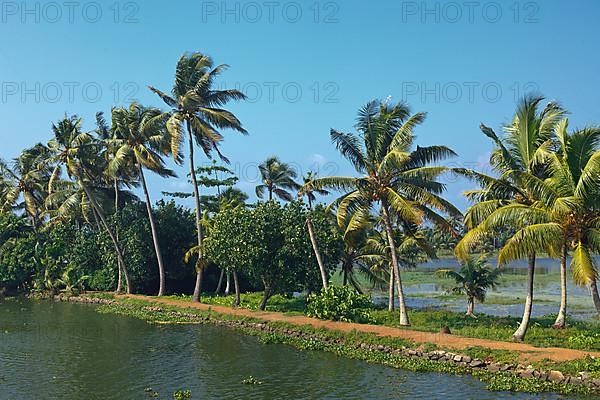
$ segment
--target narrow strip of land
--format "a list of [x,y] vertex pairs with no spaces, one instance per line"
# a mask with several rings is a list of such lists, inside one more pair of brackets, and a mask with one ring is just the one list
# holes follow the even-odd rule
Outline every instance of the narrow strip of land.
[[534,362],[546,359],[559,362],[583,358],[588,355],[600,358],[600,352],[595,352],[553,347],[542,348],[523,343],[497,341],[491,340],[465,337],[453,335],[427,332],[376,325],[328,321],[321,320],[304,316],[288,315],[277,312],[270,312],[254,311],[242,308],[233,308],[224,306],[194,303],[187,301],[136,295],[122,295],[117,297],[149,301],[154,303],[185,308],[192,308],[204,311],[212,310],[217,313],[226,314],[241,317],[248,317],[270,322],[282,322],[299,326],[306,325],[316,328],[323,328],[347,332],[355,331],[409,340],[418,343],[432,343],[446,349],[452,349],[458,351],[471,347],[477,346],[497,350],[520,351],[522,362]]

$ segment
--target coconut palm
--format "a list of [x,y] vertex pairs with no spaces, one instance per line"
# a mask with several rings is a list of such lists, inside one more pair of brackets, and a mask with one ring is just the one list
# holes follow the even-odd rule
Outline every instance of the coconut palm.
[[[567,134],[568,120],[559,122],[556,132],[559,146],[557,151],[546,152],[543,156],[548,166],[549,177],[543,181],[530,176],[523,180],[530,192],[535,193],[537,201],[529,207],[504,207],[496,211],[486,219],[485,224],[492,225],[508,222],[514,226],[521,226],[519,221],[526,220],[531,221],[532,225],[523,227],[508,241],[499,254],[499,262],[505,263],[521,257],[526,251],[545,251],[560,258],[561,284],[561,299],[559,312],[554,327],[564,329],[566,322],[567,294],[566,280],[568,251],[573,250],[571,266],[575,283],[582,285],[589,285],[594,289],[597,273],[593,261],[592,254],[600,252],[600,191],[599,187],[600,181],[600,128],[588,128]],[[596,305],[597,290],[592,290]]]
[[[134,163],[121,164],[118,169],[114,168],[106,168],[103,174],[107,187],[113,186],[114,204],[113,216],[116,216],[119,210],[120,205],[124,198],[133,196],[127,189],[138,186],[137,170]],[[103,146],[102,153],[104,161],[109,166],[114,159],[118,148],[115,141],[122,138],[119,133],[112,130],[106,121],[102,112],[96,113],[96,137],[99,142]],[[122,266],[119,265],[117,292],[121,292],[122,278]],[[115,226],[115,236],[119,241],[119,235],[118,226]]]
[[340,268],[342,276],[342,284],[345,286],[350,285],[360,294],[364,293],[363,289],[358,278],[359,274],[364,275],[373,282],[375,279],[370,279],[370,270],[361,259],[364,253],[364,248],[367,237],[367,230],[365,229],[349,231],[344,237],[344,247],[340,257]]
[[297,175],[296,171],[287,164],[282,162],[277,157],[272,156],[259,165],[259,170],[261,177],[261,184],[257,185],[256,190],[256,194],[261,200],[267,191],[269,201],[273,200],[273,194],[285,201],[290,201],[294,198],[289,191],[297,191],[301,188],[299,184],[295,182]]
[[49,149],[42,144],[38,144],[33,147],[22,152],[18,157],[13,160],[12,166],[0,159],[0,211],[6,212],[15,209],[24,209],[31,222],[33,229],[36,230],[39,226],[41,214],[44,210],[44,204],[47,193],[48,182],[52,172],[45,161],[49,155]]
[[[478,181],[483,189],[467,192],[467,197],[476,203],[465,214],[465,224],[470,229],[459,242],[455,250],[456,256],[462,260],[467,260],[470,252],[483,238],[499,229],[500,225],[492,225],[493,218],[487,221],[495,212],[503,209],[500,213],[516,209],[527,209],[537,201],[536,192],[531,190],[530,181],[541,181],[548,173],[543,156],[555,146],[554,136],[559,123],[566,113],[556,102],[550,102],[540,111],[540,105],[544,100],[543,96],[526,96],[519,104],[512,123],[504,127],[505,136],[502,140],[492,129],[482,124],[481,129],[496,145],[489,162],[501,177],[496,178],[470,171],[462,171],[468,176]],[[523,257],[528,258],[527,293],[522,321],[512,338],[518,341],[524,340],[529,324],[533,302],[533,287],[536,256],[538,252],[532,249]],[[502,228],[510,227],[514,232],[525,227],[533,234],[538,234],[534,219],[525,218],[514,222],[518,225],[503,224]],[[510,240],[517,239],[521,232],[513,235]]]
[[304,185],[299,192],[297,196],[302,197],[306,196],[308,202],[309,212],[306,221],[307,228],[315,256],[319,267],[322,280],[323,288],[327,289],[328,285],[328,277],[318,246],[310,213],[312,210],[313,203],[316,199],[315,193],[322,195],[328,195],[329,193],[323,189],[311,189],[309,184],[315,179],[315,174],[310,170],[304,178]]
[[[171,153],[177,162],[182,162],[181,147],[184,141],[188,141],[188,154],[191,180],[193,184],[196,216],[198,248],[202,248],[202,215],[200,200],[199,188],[195,173],[194,144],[198,144],[207,157],[211,158],[214,150],[223,160],[227,160],[221,153],[218,147],[223,138],[218,129],[230,128],[244,134],[248,133],[232,112],[220,108],[232,100],[240,100],[245,99],[245,95],[240,91],[231,89],[225,90],[217,90],[213,88],[215,78],[228,67],[224,64],[214,67],[213,61],[209,56],[199,53],[183,54],[177,65],[175,77],[175,83],[169,95],[153,87],[148,87],[154,92],[171,108],[170,117],[167,123],[167,128],[171,136]],[[193,301],[199,302],[202,283],[202,270],[197,270]]]
[[[73,196],[67,197],[59,209],[68,212],[81,203],[83,198],[108,234],[115,248],[118,263],[123,270],[127,288],[127,293],[130,294],[132,290],[131,284],[121,248],[115,235],[104,216],[104,212],[99,203],[94,189],[101,180],[104,168],[103,158],[100,152],[102,147],[91,134],[82,130],[82,120],[74,115],[63,119],[52,126],[54,137],[48,144],[51,154],[48,161],[55,166],[48,185],[49,196],[52,194],[60,175],[61,167],[64,167],[69,178],[74,179],[78,187]],[[75,196],[79,192],[84,195]]]
[[145,108],[136,103],[132,103],[128,109],[115,107],[112,111],[112,130],[117,135],[113,140],[113,145],[116,149],[115,154],[109,165],[109,171],[114,171],[117,176],[119,170],[123,170],[125,165],[133,165],[137,172],[144,192],[146,205],[159,272],[159,285],[158,296],[162,296],[165,291],[165,270],[159,242],[156,225],[152,211],[151,201],[145,176],[143,169],[147,169],[163,177],[171,177],[176,176],[174,172],[166,168],[161,155],[169,151],[169,138],[165,124],[167,115],[155,108]]
[[445,185],[436,180],[444,173],[448,171],[447,167],[429,165],[435,162],[441,161],[455,154],[452,150],[444,146],[419,147],[413,148],[415,137],[412,130],[425,120],[424,112],[411,115],[409,107],[402,103],[393,106],[377,101],[372,101],[360,110],[356,126],[358,134],[345,133],[331,129],[331,139],[343,156],[349,160],[361,177],[328,177],[316,179],[310,186],[319,189],[328,187],[348,192],[333,204],[337,209],[338,226],[346,226],[346,232],[358,229],[364,225],[374,205],[379,205],[391,255],[396,282],[400,313],[400,324],[405,326],[409,324],[398,264],[392,221],[419,226],[427,219],[445,229],[452,229],[440,212],[455,215],[461,215],[457,209],[439,196],[445,189]]
[[471,256],[463,263],[459,271],[455,271],[450,269],[440,269],[435,273],[446,278],[454,279],[457,285],[451,289],[455,293],[460,294],[464,293],[467,297],[467,310],[466,315],[475,318],[474,309],[475,300],[481,302],[485,301],[487,290],[497,286],[500,273],[499,269],[492,270],[487,263],[487,255],[482,255],[477,259]]
[[[392,261],[390,249],[385,232],[374,229],[370,233],[362,250],[363,254],[357,258],[362,261],[366,267],[368,271],[367,275],[373,284],[380,287],[381,290],[387,281],[388,291],[388,311],[394,311],[394,288],[395,274]],[[423,236],[422,232],[414,232],[410,235],[402,234],[396,229],[394,240],[397,244],[396,253],[399,264],[405,268],[415,268],[418,264],[426,261],[428,256],[435,257],[432,249],[426,242]]]

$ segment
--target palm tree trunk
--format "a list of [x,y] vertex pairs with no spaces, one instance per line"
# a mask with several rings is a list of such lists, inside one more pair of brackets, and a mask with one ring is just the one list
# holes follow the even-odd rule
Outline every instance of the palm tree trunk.
[[93,209],[96,213],[112,241],[116,251],[118,263],[122,264],[123,273],[125,280],[127,288],[127,294],[131,294],[131,286],[128,272],[125,265],[123,255],[120,246],[116,237],[110,228],[103,214],[99,208],[94,197],[89,190],[85,184],[80,183]]
[[142,166],[138,164],[138,168],[144,193],[147,211],[150,224],[153,242],[154,247],[159,269],[159,286],[158,297],[163,296],[165,291],[165,272],[162,255],[160,247],[158,240],[158,236],[155,221],[153,216],[150,198]]
[[395,276],[393,267],[390,263],[390,272],[389,270],[390,276],[389,280],[388,299],[388,310],[389,312],[393,312],[395,307],[394,300],[394,288]]
[[594,305],[598,314],[600,315],[600,297],[598,291],[597,284],[597,280],[595,279],[591,281],[590,280],[589,286]]
[[233,269],[233,276],[235,291],[235,299],[233,305],[234,307],[238,307],[240,305],[241,301],[240,287],[239,286],[237,271]]
[[[118,183],[117,179],[114,179],[115,201],[115,213],[113,214],[117,215],[119,208],[119,196]],[[118,280],[116,292],[119,293],[122,289],[122,270],[123,266],[121,264],[119,260],[118,263]],[[119,228],[115,229],[115,235],[118,242],[119,239],[119,234],[118,229]]]
[[410,326],[402,285],[395,244],[393,237],[393,232],[389,212],[388,205],[384,198],[382,201],[382,209],[385,228],[391,255],[398,295],[400,316],[400,326]]
[[215,293],[217,295],[220,293],[222,285],[225,272],[225,270],[223,269],[221,269],[220,275],[219,277],[218,284],[216,288]]
[[307,217],[306,224],[308,229],[309,235],[315,256],[319,267],[322,280],[322,284],[324,289],[328,289],[328,283],[327,274],[318,248],[318,244],[315,236],[314,229],[311,218]]
[[[199,251],[198,258],[202,257],[202,252],[201,248],[203,239],[202,234],[200,201],[199,188],[195,172],[194,155],[194,142],[189,121],[186,121],[186,123],[188,134],[189,152],[190,164],[190,173],[193,185],[194,192],[197,233],[197,241],[200,249]],[[197,271],[195,286],[192,298],[192,302],[200,302],[200,296],[202,288],[202,275],[203,271],[200,267]]]
[[474,313],[474,298],[470,296],[468,298],[468,302],[466,315],[471,317],[476,318],[475,314]]
[[556,320],[552,328],[560,329],[565,328],[566,324],[567,295],[567,248],[565,244],[562,250],[560,262],[561,295],[560,309]]
[[522,320],[518,328],[512,336],[515,341],[523,341],[525,337],[528,327],[532,309],[533,299],[534,279],[535,265],[536,257],[534,252],[529,257],[528,264],[527,287],[527,294],[526,298],[524,311],[523,315]]

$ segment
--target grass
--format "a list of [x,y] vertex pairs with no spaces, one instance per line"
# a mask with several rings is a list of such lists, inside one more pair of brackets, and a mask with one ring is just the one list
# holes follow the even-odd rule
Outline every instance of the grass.
[[[510,341],[512,334],[520,324],[520,318],[508,317],[498,317],[481,314],[476,320],[461,313],[447,311],[423,309],[425,310],[411,310],[409,315],[412,323],[410,329],[429,332],[438,332],[443,325],[449,327],[452,333],[460,336],[503,341]],[[567,328],[558,330],[551,328],[555,320],[554,316],[532,318],[525,342],[540,347],[560,347],[596,351],[600,351],[600,324],[581,321],[570,321]],[[399,316],[398,312],[391,313],[386,310],[373,310],[372,315],[376,324],[398,327]],[[572,340],[580,335],[584,336],[584,340],[576,341]]]
[[[306,306],[305,297],[291,297],[279,295],[275,295],[268,300],[266,311],[280,312],[292,314],[297,313],[303,314]],[[249,293],[242,293],[240,297],[240,307],[255,311],[259,311],[259,306],[263,296],[263,292],[251,292]],[[213,294],[204,294],[201,298],[202,303],[212,305],[219,305],[231,307],[235,299],[235,295],[223,296],[217,296]],[[168,298],[178,300],[191,301],[191,296],[187,295],[176,295],[165,297]]]

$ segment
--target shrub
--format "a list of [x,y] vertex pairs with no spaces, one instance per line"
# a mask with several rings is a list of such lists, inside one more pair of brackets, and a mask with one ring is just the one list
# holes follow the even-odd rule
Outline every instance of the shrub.
[[598,333],[589,334],[583,333],[579,333],[568,338],[569,346],[576,349],[596,349],[600,348],[600,334]]
[[337,321],[366,323],[373,322],[369,311],[373,304],[369,296],[359,294],[352,288],[345,286],[330,286],[326,289],[322,289],[320,294],[312,294],[307,297],[307,316]]

